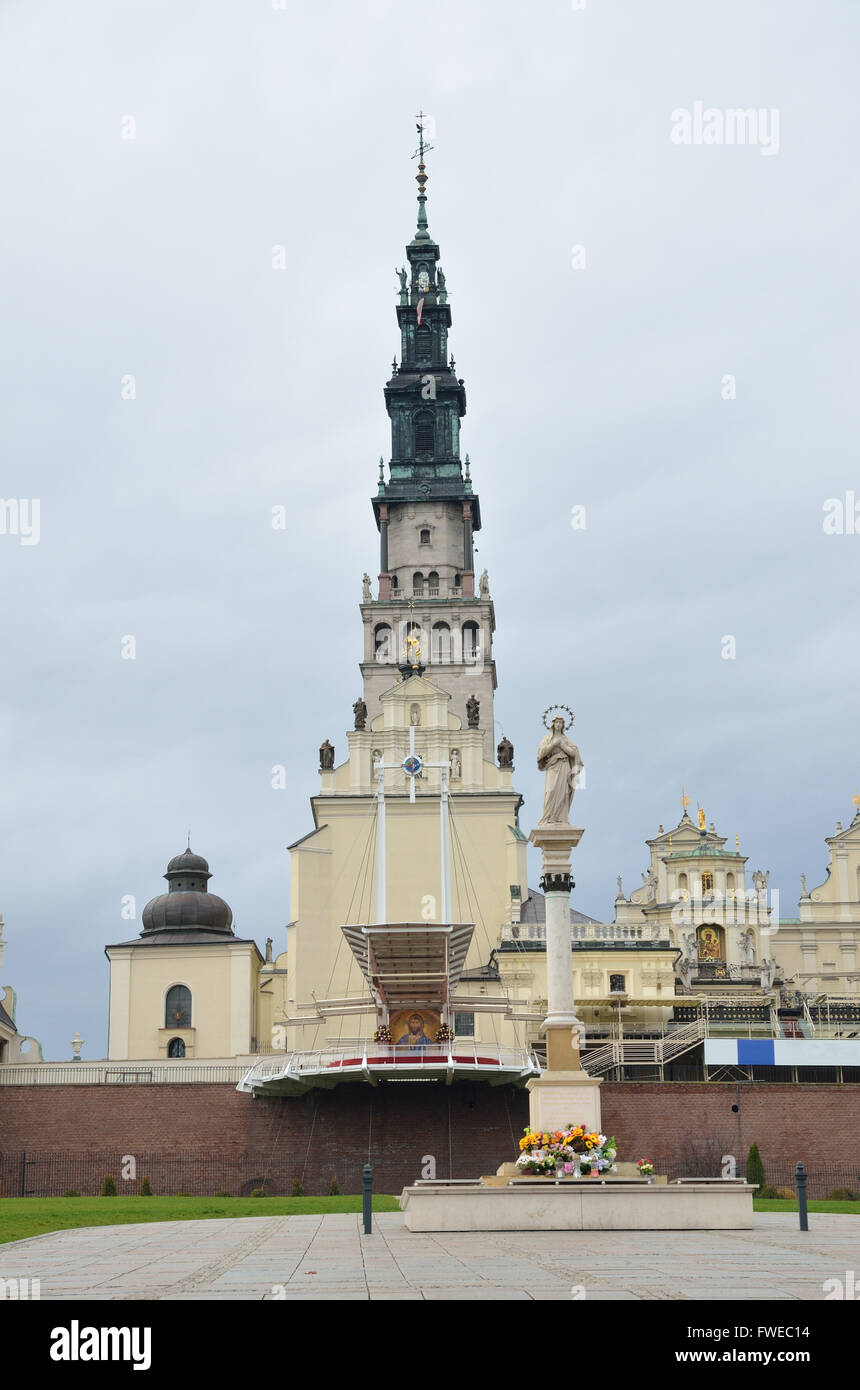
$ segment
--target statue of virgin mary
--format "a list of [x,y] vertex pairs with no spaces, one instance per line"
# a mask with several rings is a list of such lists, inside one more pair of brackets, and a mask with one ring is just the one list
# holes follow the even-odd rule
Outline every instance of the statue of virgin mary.
[[572,799],[583,765],[578,748],[568,740],[564,733],[565,719],[557,715],[552,721],[551,731],[542,741],[538,750],[537,765],[546,775],[543,811],[539,824],[569,824],[569,815]]

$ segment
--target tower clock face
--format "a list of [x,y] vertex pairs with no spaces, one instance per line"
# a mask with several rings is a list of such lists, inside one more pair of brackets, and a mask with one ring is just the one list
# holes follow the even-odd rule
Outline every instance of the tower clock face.
[[427,290],[429,287],[430,282],[428,273],[426,269],[422,268],[419,273],[418,278],[418,289],[423,292]]

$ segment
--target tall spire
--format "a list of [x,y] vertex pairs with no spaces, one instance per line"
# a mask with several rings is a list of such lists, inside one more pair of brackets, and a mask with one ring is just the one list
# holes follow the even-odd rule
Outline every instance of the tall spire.
[[419,110],[417,128],[419,135],[419,147],[412,157],[419,159],[418,172],[416,179],[419,186],[418,201],[418,214],[416,240],[424,240],[429,238],[426,210],[426,194],[425,187],[427,180],[424,161],[425,152],[434,147],[424,141],[424,126],[425,114]]

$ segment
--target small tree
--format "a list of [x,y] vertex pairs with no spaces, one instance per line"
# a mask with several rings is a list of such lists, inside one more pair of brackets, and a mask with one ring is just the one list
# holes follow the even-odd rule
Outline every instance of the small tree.
[[102,1196],[117,1196],[117,1191],[115,1181],[112,1175],[109,1172],[104,1179],[100,1194]]
[[145,1174],[142,1178],[139,1191],[139,1195],[144,1196],[152,1196],[153,1194],[149,1176]]
[[295,1197],[301,1197],[305,1195],[303,1186],[299,1178],[296,1178],[293,1183],[290,1196]]
[[341,1195],[340,1189],[335,1175],[332,1174],[329,1191],[329,1196],[337,1196]]
[[753,1142],[748,1153],[746,1163],[746,1183],[755,1184],[757,1191],[763,1186],[765,1177],[763,1164],[757,1144]]

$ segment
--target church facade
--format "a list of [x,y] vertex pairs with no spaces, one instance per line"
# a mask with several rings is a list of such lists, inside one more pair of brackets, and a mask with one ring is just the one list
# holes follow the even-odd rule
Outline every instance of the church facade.
[[[539,1068],[547,989],[544,895],[528,881],[513,744],[494,735],[495,613],[488,575],[474,573],[474,536],[481,527],[480,503],[460,440],[467,395],[451,354],[452,309],[438,245],[429,234],[422,151],[416,232],[407,247],[395,308],[401,348],[384,391],[392,448],[371,502],[378,556],[375,578],[365,573],[360,604],[361,687],[342,759],[328,738],[320,747],[320,780],[307,833],[291,846],[291,918],[279,950],[236,936],[228,903],[209,891],[210,865],[189,847],[167,864],[167,891],[146,904],[140,936],[105,947],[110,964],[109,1061],[230,1059],[248,1062],[248,1090],[332,1083],[331,1070],[349,1061],[349,1079],[364,1080],[407,1055],[414,1066],[435,1056],[476,1076],[492,1076],[493,1067],[522,1082]],[[626,894],[620,877],[613,922],[602,923],[571,910],[571,969],[584,1039],[583,1065],[622,1079],[628,1065],[624,1034],[641,1044],[631,1063],[665,1077],[670,1060],[697,1054],[710,1031],[768,1030],[778,1037],[834,1036],[860,1017],[860,798],[852,822],[830,837],[825,881],[808,891],[804,880],[796,917],[781,917],[765,871],[748,872],[748,858],[700,814],[693,822],[684,796],[680,821],[650,838],[641,885]],[[0,1062],[17,1059],[12,1020],[0,1005]]]

